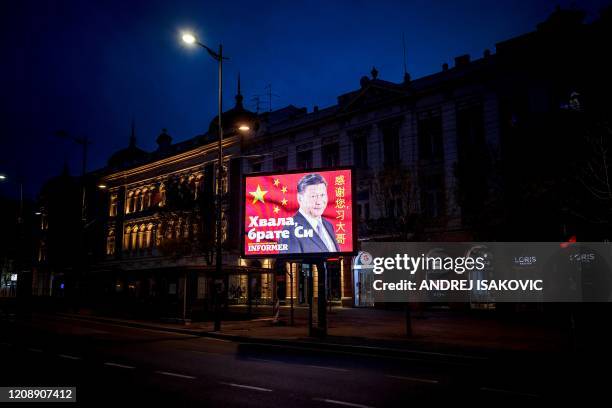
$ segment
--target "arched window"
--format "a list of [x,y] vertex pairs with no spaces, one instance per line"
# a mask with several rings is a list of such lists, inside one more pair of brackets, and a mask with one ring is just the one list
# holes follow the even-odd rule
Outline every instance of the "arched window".
[[145,247],[144,234],[145,236],[145,228],[146,228],[144,224],[141,224],[138,230],[138,248],[139,250],[143,250]]
[[130,239],[131,227],[129,226],[127,227],[126,227],[123,240],[123,250],[127,252],[128,251],[130,250]]
[[166,190],[165,185],[163,182],[160,184],[159,197],[159,206],[161,207],[165,206],[166,202]]
[[152,246],[152,241],[153,225],[154,224],[150,223],[146,226],[145,236],[145,240],[144,247],[148,249],[150,249]]
[[131,245],[130,249],[132,252],[137,250],[138,246],[137,247],[138,241],[137,243],[138,233],[138,226],[134,225],[131,232]]
[[109,255],[114,255],[115,253],[115,233],[114,229],[109,229],[107,237],[106,254]]
[[132,212],[132,203],[134,199],[134,195],[133,191],[130,191],[127,196],[125,207],[125,213],[128,214]]
[[109,216],[113,217],[118,215],[117,214],[118,196],[115,192],[110,195],[109,210]]
[[152,204],[152,198],[153,192],[152,188],[150,188],[146,190],[145,201],[145,208],[150,208]]
[[173,238],[174,228],[174,221],[169,221],[166,225],[165,237],[168,239],[172,239]]
[[137,190],[134,194],[134,205],[133,212],[136,212],[141,210],[142,202],[142,194],[140,190]]

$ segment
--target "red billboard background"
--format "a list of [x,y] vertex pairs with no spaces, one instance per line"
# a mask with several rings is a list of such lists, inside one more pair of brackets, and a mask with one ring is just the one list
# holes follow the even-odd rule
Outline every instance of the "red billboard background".
[[[352,180],[350,168],[340,170],[318,171],[314,170],[306,172],[257,175],[245,177],[244,214],[244,243],[243,250],[245,256],[267,256],[279,254],[279,250],[271,245],[264,245],[278,243],[278,238],[268,237],[260,240],[252,239],[254,232],[282,231],[286,226],[278,224],[289,217],[293,217],[299,209],[299,204],[297,198],[297,183],[305,175],[315,173],[321,175],[327,183],[327,189],[328,203],[322,217],[331,223],[340,252],[353,252],[353,225]],[[271,225],[261,226],[262,220],[271,221]],[[259,221],[258,225],[254,226],[252,220],[256,216]]]

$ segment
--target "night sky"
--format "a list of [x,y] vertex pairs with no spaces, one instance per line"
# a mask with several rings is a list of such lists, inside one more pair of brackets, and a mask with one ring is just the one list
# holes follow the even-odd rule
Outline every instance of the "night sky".
[[[202,49],[187,49],[180,41],[181,30],[193,29],[204,43],[216,49],[220,41],[230,59],[224,69],[225,109],[233,106],[237,74],[241,73],[243,93],[249,109],[256,110],[252,96],[261,95],[262,110],[269,109],[265,86],[272,83],[272,107],[277,108],[291,104],[311,110],[315,104],[322,108],[334,104],[338,95],[359,88],[359,78],[376,66],[382,79],[399,82],[403,72],[402,33],[405,33],[408,72],[415,78],[439,71],[444,61],[452,65],[455,56],[467,53],[478,59],[486,47],[494,51],[494,43],[532,30],[552,12],[557,4],[586,10],[591,21],[610,0],[573,1],[527,1],[331,1],[311,2],[165,1],[139,0],[103,1],[3,1],[0,6],[2,107],[1,111],[0,174],[23,179],[28,196],[34,197],[45,179],[58,174],[67,160],[72,173],[80,172],[80,148],[72,143],[52,136],[61,128],[77,136],[86,135],[93,140],[88,170],[103,167],[111,153],[127,145],[132,117],[135,121],[138,146],[153,151],[157,135],[166,127],[176,142],[203,133],[216,113],[217,65]],[[14,183],[1,182],[0,194],[13,195],[17,188]]]

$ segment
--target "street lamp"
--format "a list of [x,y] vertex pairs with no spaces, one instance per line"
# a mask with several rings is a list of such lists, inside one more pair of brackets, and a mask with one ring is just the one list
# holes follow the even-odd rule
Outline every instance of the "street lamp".
[[210,56],[218,62],[218,150],[216,186],[215,226],[216,242],[216,260],[213,290],[214,302],[214,331],[220,331],[221,327],[220,294],[218,280],[222,279],[222,223],[221,203],[222,187],[221,179],[223,172],[223,151],[222,144],[223,138],[222,113],[222,89],[223,67],[223,59],[230,59],[223,56],[222,44],[219,44],[218,53],[213,50],[196,39],[194,34],[186,32],[182,36],[182,41],[191,46],[197,45],[206,50]]
[[[19,213],[17,221],[20,226],[23,222],[23,209],[24,205],[23,190],[23,182],[20,180],[15,183],[19,185]],[[8,180],[10,183],[10,179],[4,174],[0,174],[0,181],[4,181]]]

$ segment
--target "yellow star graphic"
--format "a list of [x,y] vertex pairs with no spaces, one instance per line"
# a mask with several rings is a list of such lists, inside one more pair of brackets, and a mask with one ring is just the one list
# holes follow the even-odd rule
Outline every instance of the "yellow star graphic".
[[262,201],[260,202],[265,203],[264,200],[264,195],[268,192],[263,190],[262,191],[260,186],[258,183],[256,191],[252,192],[248,192],[254,197],[252,203],[253,204],[254,204],[258,201]]
[[273,212],[276,214],[280,211],[280,208],[278,206],[274,206]]
[[281,193],[286,193],[287,191],[287,187],[285,186],[283,186],[281,190],[283,192]]
[[273,183],[275,187],[278,187],[280,183],[280,180],[278,179],[274,179],[274,183]]
[[287,199],[283,198],[281,202],[282,205],[285,206],[287,205],[288,201]]

